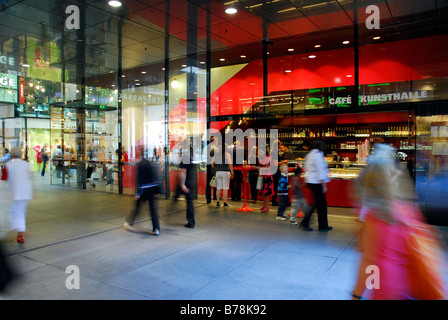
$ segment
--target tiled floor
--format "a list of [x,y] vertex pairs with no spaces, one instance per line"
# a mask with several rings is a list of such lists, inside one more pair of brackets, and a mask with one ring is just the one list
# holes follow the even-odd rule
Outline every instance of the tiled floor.
[[[6,294],[11,299],[46,299],[183,300],[343,300],[350,299],[349,293],[354,285],[359,259],[357,247],[360,227],[353,210],[345,208],[329,208],[329,220],[334,229],[330,232],[305,232],[288,223],[275,220],[276,210],[271,210],[268,214],[256,213],[242,213],[235,211],[242,203],[233,203],[231,208],[219,208],[197,201],[195,206],[197,225],[195,229],[185,229],[185,201],[179,201],[175,204],[168,200],[159,200],[157,204],[161,223],[161,235],[157,237],[141,232],[127,232],[122,229],[124,218],[133,208],[134,202],[132,197],[51,186],[41,176],[35,176],[36,198],[30,202],[27,218],[28,235],[24,244],[8,241],[3,244],[9,261],[19,275]],[[79,289],[68,289],[66,283],[72,274],[66,272],[66,268],[72,265],[78,266],[80,276]],[[146,206],[142,211],[140,228],[151,229],[151,223]],[[440,228],[446,237],[448,229]],[[256,209],[261,205],[249,203]],[[443,274],[448,281],[448,270]]]

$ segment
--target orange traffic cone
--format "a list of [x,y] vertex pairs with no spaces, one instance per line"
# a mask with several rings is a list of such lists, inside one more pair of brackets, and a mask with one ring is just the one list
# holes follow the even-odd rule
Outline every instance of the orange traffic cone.
[[299,209],[299,211],[297,215],[297,217],[304,217],[305,216],[301,209]]

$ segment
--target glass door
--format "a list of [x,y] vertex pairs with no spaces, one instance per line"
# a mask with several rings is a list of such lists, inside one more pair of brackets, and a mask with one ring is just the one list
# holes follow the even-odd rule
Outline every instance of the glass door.
[[434,115],[430,116],[416,116],[416,161],[415,166],[416,188],[417,196],[426,215],[429,223],[438,224],[448,224],[448,203],[446,200],[448,193],[448,115]]

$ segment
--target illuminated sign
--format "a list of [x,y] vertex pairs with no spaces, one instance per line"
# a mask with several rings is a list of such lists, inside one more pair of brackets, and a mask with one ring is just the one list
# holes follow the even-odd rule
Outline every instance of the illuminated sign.
[[9,57],[5,55],[1,54],[0,55],[0,64],[5,65],[14,66],[15,64],[15,58],[13,57]]
[[16,75],[13,75],[0,73],[0,101],[2,102],[6,102],[17,103],[18,97],[18,80]]

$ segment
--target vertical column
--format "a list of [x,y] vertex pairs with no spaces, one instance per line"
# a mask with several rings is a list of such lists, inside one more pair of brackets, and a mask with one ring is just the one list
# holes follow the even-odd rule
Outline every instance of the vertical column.
[[356,112],[360,111],[359,110],[359,42],[358,19],[358,7],[357,0],[353,0],[354,20],[354,35],[353,33],[354,39],[354,100],[353,98],[354,103],[353,107],[354,107]]
[[[197,30],[198,8],[195,4],[189,1],[187,11],[187,52],[186,61],[188,69],[187,74],[186,92],[187,100],[187,122],[189,122],[191,117],[197,117],[197,74],[195,70],[197,69]],[[193,198],[197,200],[197,172],[198,174],[197,166],[193,166],[192,175],[192,186]],[[197,141],[196,137],[190,137],[190,146]]]
[[165,134],[164,163],[164,170],[165,192],[165,199],[169,199],[170,195],[170,189],[169,176],[170,172],[169,159],[169,142],[168,138],[169,130],[169,72],[169,46],[170,36],[169,32],[170,26],[169,16],[170,10],[170,0],[166,0],[166,5],[165,28],[165,59],[164,63],[165,69],[165,121]]
[[117,81],[118,87],[118,96],[119,98],[117,102],[118,116],[118,148],[119,152],[118,157],[119,161],[118,168],[118,178],[119,194],[123,194],[123,176],[122,178],[123,170],[123,165],[121,161],[122,157],[122,76],[123,72],[122,67],[122,19],[120,16],[118,19],[118,73],[117,71],[118,77]]
[[[206,138],[207,143],[209,144],[211,138],[209,134],[211,127],[210,119],[211,115],[210,109],[211,105],[211,34],[210,30],[211,26],[210,1],[206,1],[207,21],[207,27],[206,50],[206,110],[207,132],[208,136]],[[205,190],[207,203],[211,202],[212,196],[212,191],[209,182],[212,176],[212,168],[209,163],[206,167],[207,168],[206,177],[207,177],[206,182]],[[208,159],[210,150],[207,147],[207,161]]]
[[76,103],[75,109],[76,117],[76,145],[77,167],[77,176],[78,188],[86,189],[86,163],[85,159],[86,155],[85,118],[85,93],[86,89],[85,70],[85,59],[86,39],[85,35],[86,19],[86,5],[84,1],[79,3],[80,15],[80,28],[76,30],[76,76],[76,83],[80,85],[80,98]]

